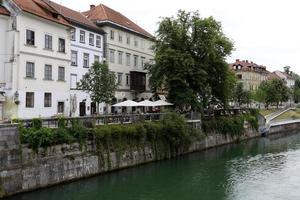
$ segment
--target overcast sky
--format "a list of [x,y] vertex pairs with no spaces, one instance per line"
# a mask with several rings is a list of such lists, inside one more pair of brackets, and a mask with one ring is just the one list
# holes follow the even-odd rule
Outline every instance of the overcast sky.
[[300,2],[296,0],[227,0],[152,0],[145,1],[140,0],[53,0],[78,11],[85,11],[89,9],[89,5],[93,4],[97,5],[102,3],[123,14],[138,24],[150,33],[154,34],[158,24],[160,17],[176,15],[177,10],[182,9],[188,11],[193,11],[198,10],[203,17],[213,16],[216,20],[221,22],[225,33],[234,43],[235,49],[228,61],[231,62],[237,58],[252,61],[258,64],[265,65],[269,71],[280,70],[286,65],[291,66],[293,71],[300,73],[300,22],[300,14],[299,10],[300,6]]

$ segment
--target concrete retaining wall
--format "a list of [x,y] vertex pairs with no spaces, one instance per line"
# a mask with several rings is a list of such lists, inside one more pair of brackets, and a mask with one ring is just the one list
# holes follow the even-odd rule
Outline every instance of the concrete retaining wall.
[[[0,173],[0,195],[5,196],[49,186],[61,183],[95,175],[110,171],[138,165],[157,160],[154,152],[150,145],[145,147],[122,152],[122,155],[117,155],[117,152],[111,152],[107,154],[98,155],[96,147],[93,141],[88,142],[84,150],[81,149],[79,144],[63,145],[58,145],[50,147],[46,149],[40,149],[38,154],[26,146],[21,146],[19,142],[18,131],[16,126],[13,125],[9,126],[0,126],[0,160],[1,164]],[[233,138],[219,134],[212,133],[202,140],[193,143],[187,151],[178,153],[178,155],[184,154],[234,142],[238,138]],[[241,140],[260,136],[257,132],[247,127],[245,134],[240,138]],[[278,129],[273,128],[273,133],[283,130],[284,128]]]

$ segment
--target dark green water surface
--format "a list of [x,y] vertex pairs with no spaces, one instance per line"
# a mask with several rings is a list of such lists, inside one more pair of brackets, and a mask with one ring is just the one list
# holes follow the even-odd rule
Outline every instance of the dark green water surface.
[[68,200],[202,200],[217,200],[221,199],[236,200],[300,200],[300,133],[283,137],[260,138],[244,142],[240,144],[229,145],[192,154],[170,160],[153,163],[134,168],[128,169],[70,183],[7,198],[7,200],[57,200],[61,199]]

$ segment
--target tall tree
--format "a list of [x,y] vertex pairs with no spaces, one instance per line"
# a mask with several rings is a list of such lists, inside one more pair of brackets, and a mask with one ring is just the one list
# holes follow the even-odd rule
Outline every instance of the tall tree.
[[78,84],[78,89],[84,90],[85,91],[89,93],[92,101],[96,102],[97,104],[98,110],[99,108],[99,103],[105,103],[107,104],[111,102],[114,97],[118,84],[116,82],[116,77],[114,73],[110,71],[107,64],[103,64],[98,62],[95,62],[91,67],[87,73],[86,73]]
[[278,107],[281,102],[286,102],[290,99],[291,93],[290,89],[286,86],[283,80],[279,79],[273,79],[271,80],[262,82],[260,86],[259,85],[259,89],[262,95],[266,107],[268,108],[269,105],[274,104]]
[[170,100],[178,107],[190,106],[195,107],[200,105],[205,106],[210,103],[226,105],[228,101],[231,92],[229,88],[232,84],[232,77],[225,59],[231,52],[233,48],[233,43],[226,37],[222,31],[221,24],[211,17],[207,18],[201,18],[198,12],[191,12],[179,11],[176,17],[169,17],[163,18],[159,25],[157,32],[157,39],[154,46],[155,58],[155,63],[146,67],[150,75],[150,83],[154,92],[163,85],[168,92]]

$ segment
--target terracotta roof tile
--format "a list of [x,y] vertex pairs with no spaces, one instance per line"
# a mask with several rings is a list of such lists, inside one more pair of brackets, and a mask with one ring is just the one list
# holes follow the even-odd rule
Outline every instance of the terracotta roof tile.
[[0,4],[0,14],[3,15],[8,15],[9,17],[10,14],[8,10],[2,6]]
[[45,2],[59,13],[65,17],[70,23],[75,23],[92,29],[96,31],[100,32],[104,34],[105,32],[97,26],[91,21],[85,17],[82,13],[75,11],[66,7],[56,3],[48,0],[44,0]]
[[[71,26],[69,23],[52,8],[44,2],[42,1],[44,0],[14,0],[14,1],[22,10],[32,14],[43,18],[66,26]],[[57,15],[58,17],[55,16]]]
[[147,37],[153,38],[153,36],[142,28],[133,22],[125,16],[118,12],[102,4],[101,4],[97,6],[88,11],[82,13],[87,17],[87,18],[94,21],[98,20],[103,22],[108,21],[114,23],[132,30]]
[[246,61],[248,60],[241,60],[237,59],[234,63],[229,64],[229,65],[232,70],[236,70],[235,66],[239,66],[241,67],[237,70],[244,71],[252,71],[263,72],[267,73],[266,66],[255,64],[257,63]]

